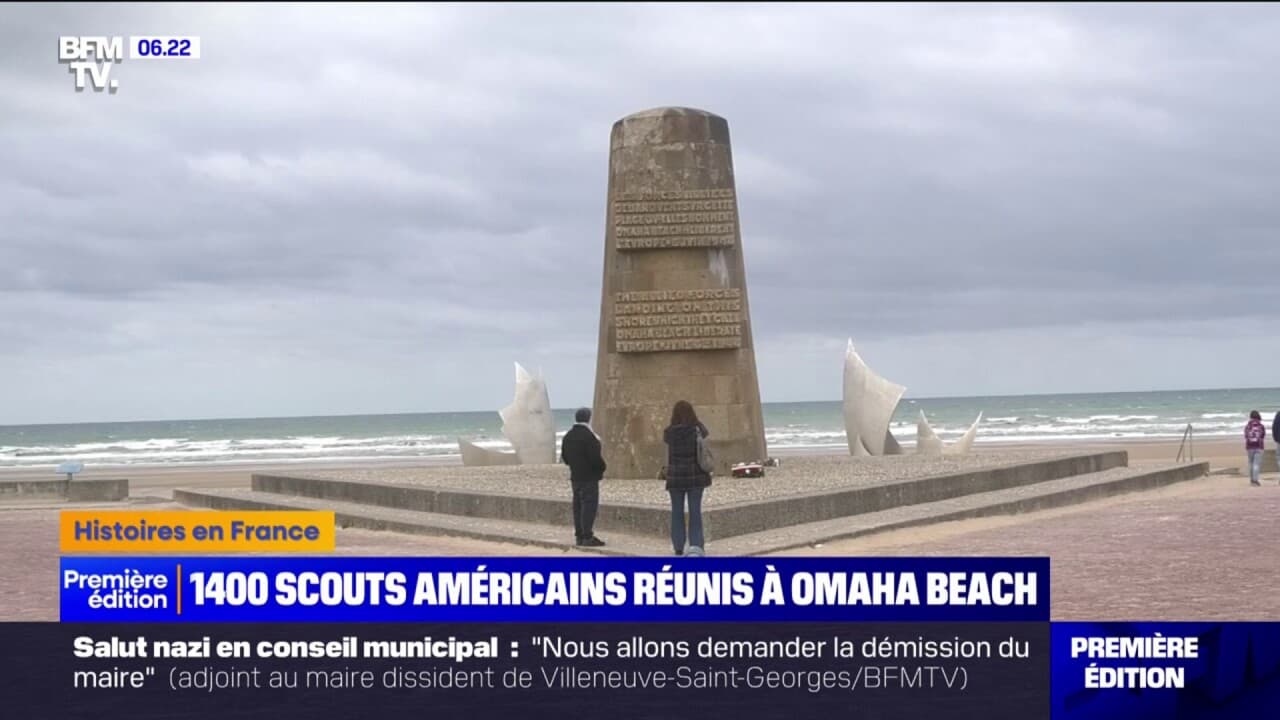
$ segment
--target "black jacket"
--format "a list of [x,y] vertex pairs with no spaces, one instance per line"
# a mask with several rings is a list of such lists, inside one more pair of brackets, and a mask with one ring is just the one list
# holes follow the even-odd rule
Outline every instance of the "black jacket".
[[566,433],[562,441],[561,461],[570,467],[572,483],[597,482],[602,479],[607,466],[602,456],[601,443],[592,431],[584,425],[576,424]]
[[696,425],[672,425],[664,430],[664,440],[668,447],[668,457],[666,469],[666,489],[678,489],[704,488],[711,485],[711,477],[698,464],[697,440],[700,434],[705,439],[709,434],[705,426],[700,423]]
[[1273,434],[1273,439],[1280,445],[1280,412],[1277,412],[1273,422],[1273,426],[1272,430]]

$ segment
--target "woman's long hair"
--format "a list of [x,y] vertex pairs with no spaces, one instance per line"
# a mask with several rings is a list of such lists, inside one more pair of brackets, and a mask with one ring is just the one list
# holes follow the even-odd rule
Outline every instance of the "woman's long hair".
[[699,421],[692,405],[686,401],[682,400],[675,403],[672,414],[671,421],[671,425],[686,425],[695,426],[699,424]]

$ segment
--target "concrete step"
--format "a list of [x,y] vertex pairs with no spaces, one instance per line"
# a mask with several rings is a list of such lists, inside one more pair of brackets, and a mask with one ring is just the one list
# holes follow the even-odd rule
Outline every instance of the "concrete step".
[[[707,526],[717,528],[718,537],[725,538],[837,518],[1026,485],[1126,466],[1128,454],[1120,450],[1050,458],[1006,465],[982,467],[970,471],[873,484],[852,485],[843,489],[712,506],[703,510]],[[567,486],[563,498],[520,495],[516,486],[511,493],[500,494],[404,483],[357,481],[274,474],[253,474],[252,489],[260,492],[460,517],[557,526],[571,516],[571,504]],[[656,504],[610,502],[606,497],[600,507],[596,525],[600,531],[660,539],[669,535],[669,507]]]
[[112,502],[126,500],[129,496],[129,479],[57,479],[55,480],[0,480],[0,501],[34,498],[60,498],[70,502]]
[[[716,555],[758,555],[835,540],[936,523],[1000,515],[1009,515],[1075,504],[1099,498],[1144,490],[1203,477],[1208,473],[1208,463],[1195,463],[1158,468],[1115,468],[1104,471],[933,502],[904,506],[717,540],[717,527],[707,518],[708,551]],[[567,541],[569,526],[499,520],[387,508],[340,501],[287,496],[244,489],[175,490],[174,499],[184,505],[216,509],[291,509],[335,511],[338,526],[426,535],[445,535],[614,555],[667,556],[671,552],[664,539],[612,532],[602,534],[610,545],[600,549],[572,548]]]
[[348,502],[283,495],[244,489],[210,489],[179,489],[174,491],[174,500],[186,506],[220,510],[333,510],[337,527],[345,527],[423,535],[465,537],[488,541],[529,545],[607,555],[635,555],[644,556],[667,555],[671,553],[669,544],[654,538],[599,531],[608,545],[602,548],[579,548],[572,545],[572,526],[556,525],[480,518],[389,508]]
[[1102,498],[1149,489],[1200,478],[1208,475],[1209,463],[1203,462],[1156,468],[1119,468],[989,492],[972,494],[935,502],[896,507],[892,509],[733,537],[718,541],[712,537],[708,539],[709,550],[718,555],[756,555],[815,545],[822,542],[859,537],[887,531],[966,519],[1017,514],[1071,505]]

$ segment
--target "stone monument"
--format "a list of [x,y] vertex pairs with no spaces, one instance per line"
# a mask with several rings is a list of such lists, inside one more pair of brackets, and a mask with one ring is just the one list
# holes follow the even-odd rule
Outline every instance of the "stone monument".
[[642,111],[619,120],[612,128],[602,295],[593,424],[602,441],[609,477],[655,478],[667,459],[662,435],[676,400],[688,400],[710,432],[709,443],[717,461],[716,475],[726,475],[732,463],[765,459],[767,454],[752,337],[728,125],[725,119],[701,110],[671,107]]

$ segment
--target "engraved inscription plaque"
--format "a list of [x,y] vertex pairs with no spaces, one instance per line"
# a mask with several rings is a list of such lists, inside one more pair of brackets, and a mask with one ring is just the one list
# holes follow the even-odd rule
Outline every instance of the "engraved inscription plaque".
[[619,193],[613,202],[614,230],[617,250],[648,250],[652,249],[729,247],[735,244],[736,222],[736,205],[733,189],[699,190]]
[[658,352],[731,349],[740,347],[742,333],[741,290],[733,288],[725,289],[615,293],[614,322],[617,352]]

